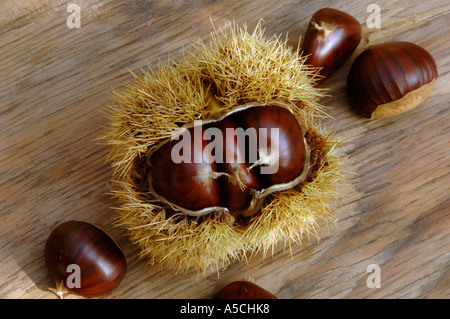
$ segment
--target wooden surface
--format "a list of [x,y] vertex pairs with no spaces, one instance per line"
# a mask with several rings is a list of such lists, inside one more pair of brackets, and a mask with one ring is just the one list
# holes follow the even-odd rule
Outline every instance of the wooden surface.
[[[44,263],[44,243],[50,232],[57,224],[70,219],[88,221],[104,228],[117,240],[128,261],[128,270],[123,282],[108,298],[207,298],[225,284],[238,279],[249,279],[282,298],[449,298],[450,294],[450,199],[450,113],[449,109],[450,55],[450,3],[445,0],[421,1],[275,1],[271,0],[189,1],[129,1],[107,0],[95,1],[5,0],[0,3],[0,298],[56,298],[47,287],[55,287]],[[335,212],[338,220],[332,228],[324,229],[319,240],[313,238],[302,246],[294,244],[291,252],[278,246],[272,258],[255,257],[248,262],[236,262],[219,273],[212,271],[203,276],[196,273],[177,274],[139,260],[137,248],[129,242],[123,231],[111,225],[113,203],[107,193],[110,170],[104,159],[108,149],[97,140],[107,122],[103,109],[111,100],[111,91],[131,78],[130,72],[165,60],[170,53],[176,58],[197,38],[207,39],[212,29],[210,18],[217,27],[233,20],[248,24],[250,31],[262,17],[267,35],[288,33],[290,45],[296,47],[312,14],[321,7],[333,7],[350,13],[361,22],[365,36],[371,43],[399,40],[414,42],[426,48],[436,59],[439,77],[430,97],[417,108],[395,118],[373,121],[360,118],[348,106],[345,91],[346,78],[351,62],[367,43],[363,41],[356,54],[322,86],[330,88],[329,96],[322,100],[333,117],[323,122],[346,140],[343,150],[349,157],[347,170],[356,173],[352,184],[356,194],[343,200]],[[81,4],[81,27],[70,29],[66,24],[69,3]],[[371,2],[381,7],[381,29],[369,29],[366,20],[371,14],[365,11]],[[369,289],[366,283],[370,263],[380,265],[382,287]]]

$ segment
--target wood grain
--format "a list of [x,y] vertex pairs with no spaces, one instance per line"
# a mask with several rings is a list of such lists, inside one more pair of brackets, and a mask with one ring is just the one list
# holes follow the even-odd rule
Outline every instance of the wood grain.
[[[54,285],[45,266],[43,251],[46,238],[57,224],[70,219],[87,221],[104,228],[122,247],[128,262],[128,270],[122,284],[106,298],[207,298],[232,280],[249,279],[282,298],[450,298],[449,252],[450,244],[450,131],[449,102],[450,36],[449,32],[450,8],[448,1],[376,1],[381,9],[381,29],[367,28],[367,5],[374,1],[296,1],[250,0],[210,1],[206,0],[174,1],[105,0],[97,1],[6,0],[0,3],[0,246],[0,298],[56,298],[48,289]],[[103,109],[111,102],[111,91],[132,78],[130,73],[165,60],[170,53],[176,59],[196,38],[208,39],[212,28],[234,20],[252,29],[261,19],[268,35],[283,34],[295,49],[312,13],[323,7],[333,7],[350,13],[361,22],[365,38],[351,59],[322,86],[330,88],[329,96],[322,100],[331,116],[323,124],[345,138],[343,150],[349,157],[347,169],[355,174],[352,183],[354,195],[343,200],[336,209],[337,223],[301,246],[277,247],[272,257],[255,256],[248,263],[237,262],[220,272],[175,274],[157,266],[148,266],[121,230],[111,225],[113,203],[108,195],[109,165],[104,161],[108,149],[97,140],[107,122]],[[429,98],[418,107],[394,118],[372,121],[360,118],[349,108],[345,92],[346,77],[352,61],[369,43],[380,43],[390,40],[412,41],[426,48],[436,59],[439,77]],[[67,28],[67,7],[71,2],[81,6],[81,28]],[[381,288],[368,289],[366,282],[369,264],[378,264],[381,270]]]

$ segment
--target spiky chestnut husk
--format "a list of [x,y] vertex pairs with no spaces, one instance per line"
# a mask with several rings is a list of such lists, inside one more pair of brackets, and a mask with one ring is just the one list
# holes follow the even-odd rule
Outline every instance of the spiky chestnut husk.
[[[107,133],[104,137],[112,147],[109,159],[112,164],[112,192],[116,200],[118,216],[115,224],[126,229],[131,240],[141,248],[141,257],[147,257],[152,264],[159,263],[178,271],[186,271],[193,267],[199,271],[205,271],[211,267],[223,267],[235,260],[247,259],[248,255],[257,251],[265,254],[279,242],[302,241],[305,235],[318,237],[318,228],[333,221],[333,212],[335,201],[341,194],[342,186],[347,183],[342,169],[344,157],[337,151],[340,141],[322,128],[319,123],[320,117],[325,114],[324,109],[317,101],[323,96],[323,91],[314,87],[313,75],[318,72],[304,65],[305,59],[301,57],[279,37],[266,38],[260,24],[252,34],[234,25],[226,31],[219,30],[213,33],[210,43],[198,42],[193,52],[187,51],[186,55],[178,62],[169,61],[135,75],[133,80],[121,90],[115,92],[115,102],[108,111],[111,122]],[[274,193],[266,198],[259,212],[252,216],[232,218],[220,212],[212,212],[204,216],[194,217],[176,211],[156,200],[149,190],[146,157],[149,149],[170,136],[177,129],[183,125],[197,119],[207,120],[216,119],[246,103],[277,105],[291,109],[304,131],[310,150],[310,169],[304,181],[290,189]],[[205,85],[213,87],[216,93],[211,97],[211,90],[205,89]]]

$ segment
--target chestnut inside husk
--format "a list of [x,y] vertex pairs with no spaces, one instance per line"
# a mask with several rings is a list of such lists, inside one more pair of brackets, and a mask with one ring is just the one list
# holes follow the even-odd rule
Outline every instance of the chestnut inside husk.
[[[117,225],[125,228],[132,242],[139,246],[142,257],[147,257],[152,264],[157,263],[183,272],[193,268],[199,271],[226,266],[234,260],[248,259],[248,253],[258,252],[264,254],[270,252],[279,241],[302,242],[305,236],[318,236],[317,227],[334,221],[333,208],[347,180],[342,171],[344,157],[338,151],[340,140],[321,126],[319,121],[325,110],[317,101],[323,94],[312,82],[311,75],[315,73],[296,52],[277,36],[267,39],[260,25],[251,33],[234,25],[222,34],[213,33],[210,44],[198,42],[194,52],[189,52],[178,62],[171,61],[135,75],[134,80],[115,94],[115,104],[111,105],[110,116],[111,124],[105,138],[112,147],[110,157],[112,164],[112,193],[116,199]],[[172,149],[177,149],[171,138],[187,131],[214,129],[221,132],[231,129],[252,127],[258,130],[266,120],[274,121],[276,127],[293,137],[293,166],[287,165],[286,173],[281,174],[283,165],[278,166],[280,174],[264,175],[259,172],[268,162],[261,156],[254,162],[247,160],[248,152],[242,148],[236,139],[227,139],[225,134],[222,151],[245,161],[238,163],[201,163],[176,167],[170,162]],[[191,194],[188,184],[183,185],[184,193],[165,180],[169,175],[187,177],[195,191]],[[185,150],[207,150],[209,141],[200,140]],[[199,166],[202,171],[199,183],[192,180],[192,172],[198,172]],[[287,122],[279,121],[275,114],[285,114]],[[196,124],[195,120],[202,120],[201,125]]]
[[[195,127],[191,122],[184,126],[186,134],[182,141],[169,139],[150,149],[147,159],[149,184],[152,195],[176,210],[192,216],[200,216],[219,211],[225,214],[251,216],[259,210],[265,198],[271,193],[292,188],[306,179],[309,167],[309,148],[305,140],[303,131],[292,112],[285,107],[265,105],[257,105],[252,103],[236,108],[218,120],[206,121]],[[176,155],[173,149],[185,141],[187,139],[187,148],[183,158],[184,162],[176,163],[172,157]],[[204,132],[208,129],[215,133],[218,140],[207,143]],[[211,154],[206,148],[214,143],[215,147],[215,154]]]

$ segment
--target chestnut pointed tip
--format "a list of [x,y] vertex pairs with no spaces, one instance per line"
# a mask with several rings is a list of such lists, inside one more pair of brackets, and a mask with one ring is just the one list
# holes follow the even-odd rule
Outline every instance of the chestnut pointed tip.
[[53,282],[55,286],[56,287],[52,287],[48,286],[46,289],[53,294],[59,299],[64,299],[64,297],[70,292],[65,288],[64,283],[62,280],[54,280]]
[[61,280],[56,282],[56,295],[57,295],[59,299],[64,299],[64,297],[68,294],[68,290],[65,287],[64,282]]

